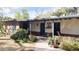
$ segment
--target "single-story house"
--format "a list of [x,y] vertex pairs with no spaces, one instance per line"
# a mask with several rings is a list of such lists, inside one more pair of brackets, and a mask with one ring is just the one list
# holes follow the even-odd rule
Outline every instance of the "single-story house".
[[[4,28],[5,28],[7,32],[13,32],[14,30],[18,30],[19,28],[23,28],[28,29],[31,33],[31,34],[39,36],[46,36],[47,34],[54,35],[60,35],[58,34],[62,35],[75,36],[79,36],[79,16],[64,16],[60,17],[56,17],[50,18],[46,19],[48,18],[37,19],[24,21],[13,21],[15,20],[11,21],[4,21]],[[7,30],[10,29],[9,31]]]
[[7,35],[9,35],[15,33],[18,29],[22,28],[26,29],[30,27],[27,26],[29,26],[29,22],[27,21],[22,20],[24,21],[20,20],[22,21],[18,20],[20,21],[16,21],[16,19],[12,19],[14,20],[5,21],[1,21],[3,22],[3,28],[4,28]]

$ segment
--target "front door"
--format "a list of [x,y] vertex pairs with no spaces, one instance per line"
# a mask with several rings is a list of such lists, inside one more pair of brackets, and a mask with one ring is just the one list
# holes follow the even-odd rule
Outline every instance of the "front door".
[[40,35],[44,35],[45,33],[45,23],[40,23]]
[[56,22],[55,24],[54,22],[54,35],[58,35],[58,32],[60,32],[60,22]]

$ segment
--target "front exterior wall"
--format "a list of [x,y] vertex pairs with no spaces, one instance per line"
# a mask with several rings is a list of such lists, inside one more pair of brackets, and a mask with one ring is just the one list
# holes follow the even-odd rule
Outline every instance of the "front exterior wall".
[[14,31],[15,29],[17,31],[19,28],[19,24],[17,23],[14,25],[13,23],[11,22],[4,22],[4,25],[3,26],[7,34],[12,34],[13,32],[13,30],[14,26],[16,26],[15,27]]
[[[49,21],[45,21],[45,35],[50,34],[51,36],[52,32],[54,32],[54,27],[55,26],[51,24],[55,24],[53,23],[55,22],[51,21],[47,20]],[[37,35],[40,35],[40,23],[43,23],[40,21],[34,21],[36,22],[32,22],[31,25],[31,30],[35,35],[37,32]],[[49,22],[50,26],[49,28],[47,27]],[[59,21],[54,21],[57,22],[61,22]],[[52,31],[52,30],[53,30],[53,31]]]
[[[72,19],[66,19],[68,20],[63,19],[60,21],[54,21],[55,22],[60,22],[60,30],[61,34],[68,34],[75,35],[79,35],[79,20],[74,18]],[[54,30],[54,26],[52,26],[52,23],[54,22],[52,21],[46,21],[45,24],[45,33],[52,33],[52,27],[53,27],[53,28]],[[32,22],[32,26],[30,27],[32,27],[32,31],[37,32],[41,33],[40,32],[40,23],[42,22]],[[51,28],[47,28],[47,26],[48,24],[46,23],[51,23]]]
[[32,22],[31,25],[31,31],[36,32],[40,32],[40,22]]
[[[32,29],[31,30],[35,32],[40,32],[40,24],[41,22],[33,22],[31,23],[31,27]],[[48,25],[47,23],[51,23],[51,25],[52,25],[52,21],[47,21],[45,22],[45,31],[46,33],[51,33],[52,32],[52,29],[51,28],[47,28],[47,25]],[[52,26],[51,27],[52,27]]]
[[[61,22],[60,23],[60,30],[61,34],[68,34],[79,35],[79,19],[78,19],[72,18],[74,19],[66,19],[68,20],[63,19],[59,21],[55,21],[54,22],[52,21],[47,20],[49,21],[45,21],[45,33],[52,33],[52,27],[53,27],[53,28],[54,30],[54,26],[52,26],[52,24],[55,22]],[[40,25],[41,21],[35,21],[31,23],[31,30],[32,32],[36,32],[40,33]],[[5,28],[7,33],[11,31],[9,31],[7,30],[11,28],[10,27],[14,26],[14,24],[13,26],[11,22],[7,22],[4,24],[4,28]],[[19,23],[17,21],[16,26],[16,30],[20,29],[19,28]],[[52,23],[51,24],[51,27],[49,28],[47,28],[48,23]]]
[[[53,21],[46,21],[45,24],[45,32],[47,33],[51,33],[52,31],[52,25]],[[51,26],[50,28],[47,28],[49,22]]]
[[61,20],[61,27],[60,25],[61,29],[61,33],[64,34],[68,34],[79,35],[79,20],[77,19],[72,19],[70,20]]

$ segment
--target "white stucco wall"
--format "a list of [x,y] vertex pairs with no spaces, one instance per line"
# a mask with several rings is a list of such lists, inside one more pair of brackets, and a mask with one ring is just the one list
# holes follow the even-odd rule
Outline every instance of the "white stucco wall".
[[[40,23],[42,22],[32,22],[31,25],[32,31],[39,32],[40,32]],[[51,24],[52,25],[52,23],[51,21],[46,21],[45,24],[45,32],[47,33],[51,33],[52,31],[52,29],[50,28],[46,28],[48,22],[50,22]],[[51,27],[52,27],[52,26],[51,26]]]
[[[47,21],[45,22],[45,31],[46,33],[52,33],[52,27],[53,27],[53,29],[54,29],[54,26],[52,26],[52,22],[54,24],[53,21]],[[31,23],[31,28],[33,29],[31,31],[34,31],[34,32],[40,32],[40,23],[41,23],[41,21],[38,21],[38,22],[33,22]],[[47,26],[48,24],[47,23],[50,23],[51,24],[51,28],[47,28]],[[60,22],[60,21],[55,21],[55,22]],[[53,31],[54,31],[54,30]]]
[[16,25],[16,29],[17,31],[20,27],[18,22]]
[[32,22],[31,25],[31,29],[32,27],[31,31],[40,32],[40,22]]
[[[52,29],[54,33],[54,22],[60,22],[60,20],[55,20],[57,21],[53,20],[55,21],[46,21],[45,25],[45,32],[50,33],[52,33]],[[46,24],[50,22],[51,24],[51,28],[46,28],[46,26],[49,24]]]
[[[53,21],[46,21],[45,26],[45,32],[47,33],[51,33],[52,31],[52,25]],[[47,28],[47,26],[48,24],[46,23],[50,23],[51,24],[51,28]]]
[[73,19],[69,20],[62,20],[61,23],[61,27],[60,25],[61,29],[61,33],[68,34],[72,34],[79,35],[79,20],[77,19]]

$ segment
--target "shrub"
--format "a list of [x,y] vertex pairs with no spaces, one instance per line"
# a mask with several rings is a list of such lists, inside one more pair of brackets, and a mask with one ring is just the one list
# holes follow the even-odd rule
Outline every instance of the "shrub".
[[54,41],[54,48],[58,48],[60,43],[59,39],[56,38]]
[[54,43],[54,38],[50,36],[48,38],[47,36],[48,44],[49,45],[53,45]]
[[24,29],[20,29],[20,30],[16,32],[16,33],[11,36],[11,40],[12,38],[15,42],[19,43],[17,42],[24,42],[29,40],[28,37],[28,32]]
[[48,39],[48,45],[52,45],[56,48],[58,48],[58,47],[60,43],[60,41],[57,37],[53,36],[54,37],[49,36]]
[[76,40],[64,40],[60,43],[59,47],[65,50],[70,51],[78,51],[79,49],[79,42]]

